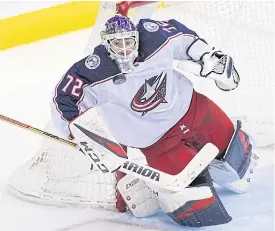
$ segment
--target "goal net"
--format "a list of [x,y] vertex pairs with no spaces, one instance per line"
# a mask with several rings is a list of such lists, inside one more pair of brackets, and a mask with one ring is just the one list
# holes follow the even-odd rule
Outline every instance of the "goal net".
[[[241,78],[240,86],[232,92],[223,92],[216,87],[213,81],[193,76],[188,76],[193,83],[196,90],[206,95],[216,102],[233,120],[240,119],[249,133],[254,136],[258,146],[273,144],[273,119],[274,101],[273,97],[274,87],[274,38],[274,3],[261,1],[197,1],[175,2],[156,2],[144,5],[144,2],[137,1],[135,2],[124,2],[117,4],[113,2],[103,2],[96,24],[92,30],[92,35],[85,53],[90,54],[95,46],[100,43],[99,34],[106,19],[114,15],[117,5],[122,14],[128,12],[128,16],[137,22],[139,18],[150,17],[154,19],[163,20],[173,18],[181,22],[196,32],[210,44],[220,49],[233,57],[237,69]],[[124,210],[125,206],[116,189],[116,182],[123,176],[119,173],[103,174],[95,169],[91,169],[91,165],[83,155],[71,148],[50,140],[45,139],[40,149],[33,158],[16,169],[11,175],[9,185],[11,190],[16,196],[39,203],[57,205],[89,206],[110,209]],[[58,134],[52,126],[48,125],[46,130],[51,133]]]

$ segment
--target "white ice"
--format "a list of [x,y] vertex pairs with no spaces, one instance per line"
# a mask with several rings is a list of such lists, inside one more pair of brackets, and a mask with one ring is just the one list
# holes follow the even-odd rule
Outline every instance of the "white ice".
[[[19,165],[33,156],[39,147],[42,138],[29,132],[0,121],[0,145],[1,149],[0,174],[0,231],[72,231],[111,230],[115,231],[160,230],[174,231],[179,230],[199,230],[195,228],[180,227],[167,216],[161,212],[151,217],[142,219],[135,218],[129,213],[122,214],[103,210],[72,208],[59,208],[51,206],[44,206],[19,200],[8,193],[6,185],[10,173]],[[50,118],[49,104],[52,92],[57,82],[68,68],[82,56],[90,34],[90,30],[84,30],[76,32],[0,52],[0,114],[5,115],[42,129]],[[200,228],[200,230],[239,231],[247,230],[252,231],[269,231],[274,230],[274,147],[255,149],[261,160],[250,190],[247,194],[233,194],[217,186],[218,193],[227,210],[233,218],[232,222],[221,226]]]

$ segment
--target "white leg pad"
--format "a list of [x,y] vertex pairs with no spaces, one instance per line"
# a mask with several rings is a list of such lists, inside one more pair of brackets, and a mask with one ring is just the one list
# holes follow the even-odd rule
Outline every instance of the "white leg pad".
[[147,217],[152,215],[155,214],[160,207],[157,199],[152,190],[147,186],[143,180],[133,177],[129,175],[127,175],[124,177],[118,182],[117,187],[129,209],[133,214],[136,217]]
[[237,193],[242,193],[247,191],[249,187],[251,182],[252,174],[254,173],[259,160],[258,156],[252,152],[253,145],[251,144],[249,136],[241,130],[241,122],[238,120],[236,129],[231,141],[225,154],[221,160],[215,159],[210,163],[209,171],[214,182],[225,188]]
[[247,191],[248,191],[251,182],[252,174],[254,173],[258,163],[258,157],[254,154],[252,154],[252,156],[248,169],[244,175],[241,179],[237,176],[235,171],[233,171],[231,167],[226,163],[218,160],[214,160],[211,164],[209,168],[209,170],[214,181],[214,182],[227,189],[236,193],[243,193]]

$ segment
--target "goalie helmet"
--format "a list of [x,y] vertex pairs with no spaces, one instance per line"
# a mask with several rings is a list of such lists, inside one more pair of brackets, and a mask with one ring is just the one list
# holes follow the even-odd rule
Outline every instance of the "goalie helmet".
[[102,44],[105,46],[109,53],[111,58],[116,61],[122,73],[130,73],[133,69],[133,64],[138,54],[139,38],[137,29],[133,22],[127,17],[120,15],[116,15],[110,18],[105,24],[105,29],[101,32]]

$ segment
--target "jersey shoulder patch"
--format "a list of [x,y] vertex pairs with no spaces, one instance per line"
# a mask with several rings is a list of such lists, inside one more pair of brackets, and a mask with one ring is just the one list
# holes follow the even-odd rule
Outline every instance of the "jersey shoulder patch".
[[143,59],[145,59],[151,55],[167,41],[171,38],[178,36],[176,35],[187,34],[196,35],[196,33],[177,21],[173,19],[166,21],[160,21],[149,19],[141,19],[138,24],[137,28],[139,32],[140,50],[141,55],[142,53]]
[[107,51],[103,45],[98,45],[94,50],[93,54],[90,55],[81,60],[74,64],[73,68],[74,68],[78,75],[79,75],[83,78],[87,79],[87,83],[88,81],[90,85],[91,84],[95,83],[116,75],[120,73],[120,71],[114,60],[112,60],[109,56]]

